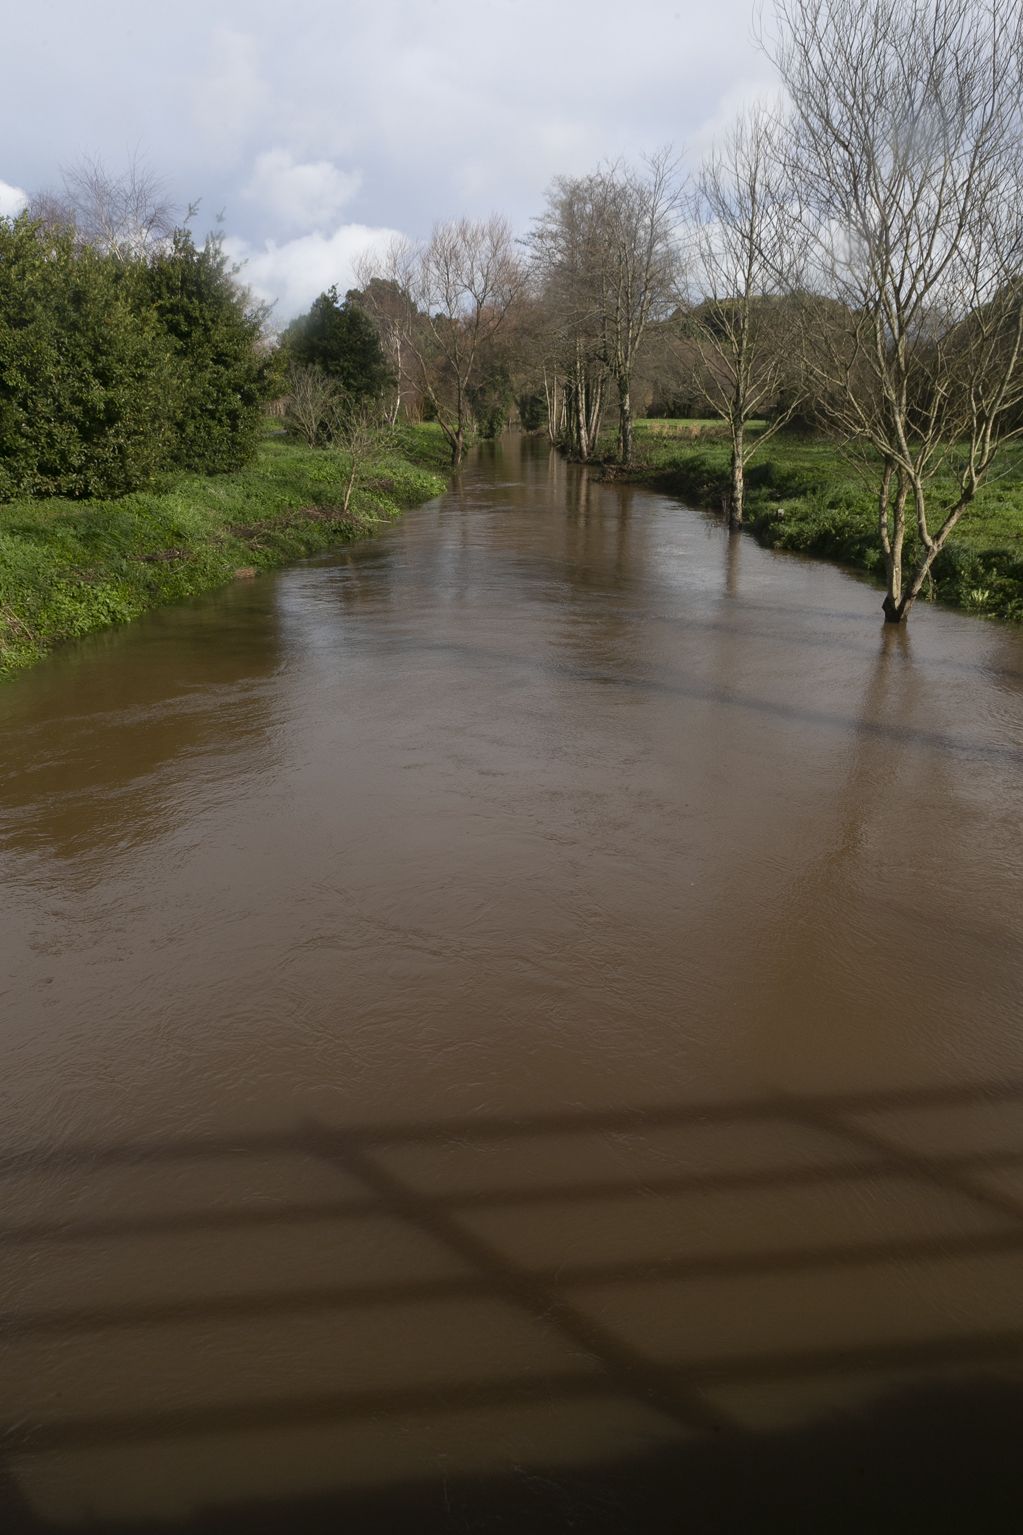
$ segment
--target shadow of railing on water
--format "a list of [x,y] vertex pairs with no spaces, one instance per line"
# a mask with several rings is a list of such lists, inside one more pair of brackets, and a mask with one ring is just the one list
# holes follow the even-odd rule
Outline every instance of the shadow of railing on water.
[[[931,1464],[935,1519],[958,1507],[984,1464],[987,1482],[973,1486],[974,1500],[992,1497],[991,1518],[1012,1496],[1008,1475],[990,1475],[990,1446],[1023,1426],[1023,1393],[985,1374],[1023,1363],[1023,1302],[1019,1326],[814,1347],[705,1353],[666,1363],[631,1342],[601,1316],[600,1290],[623,1283],[664,1284],[869,1266],[949,1263],[963,1255],[1023,1254],[1023,1204],[984,1176],[1023,1163],[1023,1132],[1005,1148],[926,1153],[887,1138],[875,1128],[877,1115],[976,1108],[1017,1113],[1023,1101],[1023,1081],[823,1096],[787,1096],[610,1111],[336,1127],[308,1123],[294,1132],[20,1149],[0,1153],[0,1176],[144,1167],[226,1158],[241,1169],[249,1156],[297,1155],[336,1171],[361,1192],[267,1209],[204,1209],[60,1220],[39,1217],[0,1226],[0,1245],[79,1243],[203,1231],[294,1226],[308,1220],[354,1221],[380,1214],[413,1230],[454,1259],[457,1273],[143,1301],[7,1312],[0,1324],[7,1338],[21,1341],[133,1329],[359,1310],[487,1297],[559,1335],[588,1368],[539,1372],[519,1377],[397,1383],[232,1402],[30,1418],[12,1403],[0,1441],[10,1461],[209,1436],[544,1404],[631,1399],[689,1437],[667,1451],[583,1470],[539,1464],[512,1476],[447,1472],[441,1482],[371,1492],[351,1487],[274,1508],[262,1500],[178,1521],[182,1531],[348,1528],[359,1531],[521,1529],[629,1529],[606,1521],[642,1510],[650,1531],[684,1498],[691,1509],[714,1511],[706,1530],[750,1528],[757,1484],[786,1504],[805,1495],[820,1499],[865,1456],[871,1464],[859,1482],[863,1519],[875,1517],[886,1488],[909,1518],[924,1499],[923,1464]],[[473,1211],[727,1191],[756,1195],[787,1187],[874,1183],[887,1177],[908,1179],[971,1205],[990,1227],[752,1250],[536,1265],[518,1261],[465,1220]],[[490,1189],[423,1190],[395,1171],[383,1153],[425,1146],[525,1145],[549,1135],[640,1135],[656,1130],[717,1126],[739,1130],[769,1121],[832,1137],[845,1160],[635,1177],[513,1183]],[[751,1431],[714,1400],[723,1387],[953,1370],[958,1378],[877,1395],[875,1406],[781,1433]],[[6,1529],[41,1533],[58,1527],[34,1517],[0,1473],[0,1512],[10,1505]],[[864,1526],[839,1523],[844,1507],[827,1520],[829,1530]],[[86,1521],[79,1530],[123,1528]]]

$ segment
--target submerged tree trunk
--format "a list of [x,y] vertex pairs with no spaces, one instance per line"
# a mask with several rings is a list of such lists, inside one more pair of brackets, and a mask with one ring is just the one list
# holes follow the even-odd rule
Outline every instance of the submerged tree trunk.
[[437,422],[444,434],[449,446],[452,466],[457,467],[460,463],[464,454],[465,438],[463,423],[460,419],[453,425],[448,424],[445,420],[438,418]]
[[933,585],[931,573],[933,565],[961,518],[973,501],[976,493],[976,482],[966,487],[955,505],[948,510],[939,532],[933,538],[928,531],[924,489],[918,480],[914,485],[918,531],[923,547],[912,576],[908,591],[901,599],[901,611],[897,618],[889,619],[886,608],[886,621],[899,621],[905,619],[926,583],[930,581]]

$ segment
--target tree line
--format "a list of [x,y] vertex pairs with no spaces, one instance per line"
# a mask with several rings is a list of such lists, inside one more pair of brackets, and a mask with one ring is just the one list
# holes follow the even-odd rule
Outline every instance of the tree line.
[[477,379],[486,369],[519,379],[520,416],[541,397],[550,437],[584,461],[595,453],[607,412],[615,417],[617,459],[631,464],[636,378],[652,371],[658,388],[723,420],[731,441],[730,521],[743,522],[745,469],[775,433],[797,424],[828,432],[855,458],[873,485],[886,579],[885,619],[902,623],[927,581],[934,562],[1023,428],[1023,4],[1018,0],[777,0],[760,39],[781,83],[778,100],[743,112],[688,181],[668,151],[653,155],[639,168],[616,163],[552,184],[545,208],[517,251],[504,224],[443,226],[421,247],[401,242],[371,274],[388,308],[378,314],[397,376],[432,407],[459,459]]
[[[289,429],[313,444],[338,443],[360,423],[435,420],[457,466],[472,433],[495,434],[513,417],[582,461],[609,455],[626,468],[634,461],[637,408],[719,418],[731,444],[729,522],[743,523],[747,467],[778,432],[824,431],[856,459],[876,494],[876,532],[886,571],[885,619],[903,622],[926,583],[933,564],[1023,426],[1023,0],[775,0],[760,39],[777,72],[778,98],[746,109],[691,173],[670,150],[554,181],[529,231],[518,240],[503,217],[439,223],[425,240],[400,239],[364,260],[348,293],[330,289],[281,335],[271,360],[259,345],[260,316],[231,275],[216,240],[198,249],[183,229],[168,235],[150,201],[97,194],[87,175],[66,189],[62,204],[0,227],[0,265],[30,297],[31,324],[14,323],[23,299],[0,296],[0,492],[110,493],[157,462],[221,469],[251,449],[261,400],[277,377]],[[199,318],[207,302],[236,341],[226,366]]]

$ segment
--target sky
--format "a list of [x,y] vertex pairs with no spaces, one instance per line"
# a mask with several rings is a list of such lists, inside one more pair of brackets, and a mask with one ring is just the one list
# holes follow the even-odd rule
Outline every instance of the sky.
[[614,4],[601,0],[268,0],[178,0],[171,6],[132,0],[33,0],[33,5],[5,7],[0,100],[0,215],[16,213],[28,193],[60,185],[61,169],[92,155],[116,173],[135,155],[162,178],[179,205],[199,201],[198,233],[221,224],[250,288],[275,303],[274,318],[283,324],[333,282],[344,292],[360,252],[399,233],[422,238],[437,220],[502,212],[523,235],[555,175],[584,173],[606,158],[633,158],[670,143],[692,164],[740,105],[771,87],[772,71],[753,41],[753,0],[643,0]]

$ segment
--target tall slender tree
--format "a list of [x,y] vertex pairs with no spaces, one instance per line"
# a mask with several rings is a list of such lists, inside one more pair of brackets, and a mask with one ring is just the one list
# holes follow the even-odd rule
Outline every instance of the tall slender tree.
[[[797,365],[799,330],[798,300],[793,291],[798,264],[782,157],[778,154],[779,124],[774,114],[761,104],[743,114],[704,162],[696,185],[691,266],[687,276],[698,300],[686,329],[690,381],[714,415],[720,415],[728,425],[731,448],[730,525],[737,528],[743,522],[746,466],[757,451],[790,421],[802,403],[801,371]],[[771,413],[762,431],[749,433],[750,420]]]
[[652,321],[670,314],[676,301],[679,252],[677,233],[683,194],[676,158],[666,148],[647,158],[640,170],[615,165],[598,174],[595,186],[598,223],[602,231],[597,272],[604,357],[617,389],[619,414],[619,460],[624,466],[632,463],[634,449],[634,415],[631,386],[639,352]]
[[564,442],[577,458],[585,462],[596,447],[603,411],[608,369],[605,356],[598,273],[600,265],[598,252],[601,235],[593,192],[593,178],[558,178],[548,190],[546,211],[535,221],[529,240],[532,265],[540,295],[543,343],[542,374],[551,442]]

